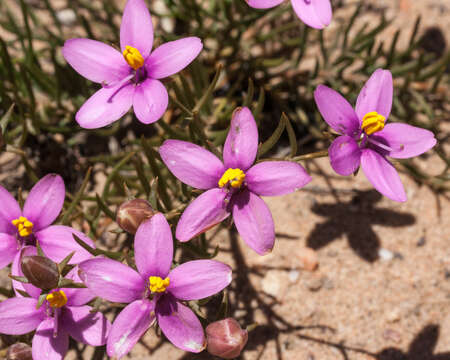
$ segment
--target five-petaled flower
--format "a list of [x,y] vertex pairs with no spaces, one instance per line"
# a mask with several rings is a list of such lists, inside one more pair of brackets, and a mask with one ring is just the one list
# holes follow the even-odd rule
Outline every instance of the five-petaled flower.
[[102,88],[87,100],[76,114],[76,120],[82,128],[99,128],[108,125],[122,117],[132,105],[137,118],[143,123],[148,124],[157,121],[164,113],[168,105],[168,94],[166,89],[159,79],[173,75],[187,66],[197,57],[203,46],[201,40],[196,37],[189,37],[166,43],[157,48],[152,53],[153,37],[153,27],[150,14],[143,0],[129,0],[125,8],[120,30],[120,42],[121,52],[108,45],[94,40],[77,38],[66,41],[62,50],[64,58],[76,71],[89,80],[102,84]]
[[[308,26],[318,29],[322,29],[327,26],[328,26],[331,21],[332,15],[332,10],[330,0],[291,0],[292,7],[299,18]],[[285,0],[246,0],[249,6],[260,9],[265,9],[274,7],[282,3]]]
[[358,96],[355,109],[337,92],[323,85],[318,86],[314,94],[315,100],[320,112],[327,123],[341,135],[335,139],[329,148],[329,154],[331,165],[336,172],[341,175],[349,175],[353,173],[361,166],[363,171],[376,190],[394,201],[404,202],[407,198],[399,176],[393,165],[387,160],[386,156],[402,159],[417,156],[432,148],[437,143],[434,134],[430,131],[406,124],[397,123],[385,124],[391,110],[393,95],[392,74],[387,70],[379,69],[374,72],[365,85]]
[[311,179],[302,166],[294,162],[282,161],[267,161],[252,165],[256,158],[258,146],[258,132],[256,123],[250,110],[245,107],[236,109],[232,117],[230,129],[226,139],[223,151],[223,163],[213,154],[197,145],[188,142],[176,140],[166,140],[160,148],[161,158],[172,173],[184,183],[195,188],[208,190],[197,198],[186,208],[177,225],[176,238],[182,242],[186,242],[222,221],[232,213],[237,230],[246,243],[259,254],[264,255],[273,249],[275,237],[274,224],[270,210],[260,196],[276,196],[290,193],[306,185]]
[[80,264],[80,276],[88,288],[95,294],[113,302],[129,303],[115,319],[107,343],[107,355],[120,358],[127,354],[156,319],[163,333],[174,345],[186,351],[198,353],[205,348],[205,340],[202,326],[196,315],[181,301],[197,300],[211,296],[228,286],[232,277],[231,268],[223,263],[212,260],[201,260],[189,261],[171,269],[173,254],[173,241],[170,227],[164,216],[159,213],[140,225],[135,235],[134,250],[137,271],[117,261],[101,257],[88,260]]
[[[99,312],[91,312],[91,307],[84,304],[92,300],[94,296],[88,289],[71,288],[56,289],[49,293],[41,306],[37,308],[40,292],[30,294],[32,297],[16,297],[5,300],[0,303],[0,333],[12,335],[21,335],[36,330],[32,343],[32,355],[34,360],[62,360],[67,352],[69,344],[69,335],[79,342],[93,346],[99,346],[104,345],[111,326],[110,322]],[[77,272],[79,268],[75,267],[65,277],[77,282],[80,282]]]

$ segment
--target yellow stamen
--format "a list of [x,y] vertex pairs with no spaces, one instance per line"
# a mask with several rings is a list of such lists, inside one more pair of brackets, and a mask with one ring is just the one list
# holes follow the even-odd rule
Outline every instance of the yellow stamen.
[[165,292],[166,288],[168,287],[170,283],[170,279],[167,277],[164,279],[158,276],[150,276],[149,279],[149,288],[152,293],[160,293]]
[[222,176],[218,183],[219,187],[224,187],[228,182],[234,188],[239,188],[242,184],[245,178],[245,173],[240,169],[236,169],[228,168]]
[[144,59],[140,53],[139,50],[133,47],[127,45],[125,50],[123,51],[123,55],[127,63],[135,70],[137,70],[144,65]]
[[59,290],[46,295],[46,299],[51,307],[56,308],[60,308],[64,306],[67,302],[68,300],[66,295],[63,290]]
[[12,224],[17,227],[20,237],[24,237],[28,236],[32,234],[33,223],[26,218],[27,217],[20,216],[18,219],[12,220]]
[[368,135],[370,135],[377,132],[382,130],[384,128],[385,118],[383,115],[379,114],[375,111],[373,111],[368,113],[363,117],[361,129]]

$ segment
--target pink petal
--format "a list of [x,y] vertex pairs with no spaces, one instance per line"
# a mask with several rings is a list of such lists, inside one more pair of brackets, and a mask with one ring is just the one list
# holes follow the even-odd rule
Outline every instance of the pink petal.
[[166,295],[157,302],[156,313],[158,323],[161,329],[164,334],[172,344],[183,350],[196,353],[201,352],[205,347],[205,340],[202,325],[194,313],[186,306],[175,300],[171,297]]
[[16,234],[17,229],[11,222],[11,221],[20,217],[22,213],[19,205],[12,195],[7,191],[4,187],[0,186],[0,204],[1,202],[0,211],[0,233]]
[[13,260],[16,255],[19,251],[20,247],[15,237],[11,235],[3,233],[0,233],[0,269],[1,269],[10,264]]
[[37,231],[50,225],[58,216],[61,212],[65,196],[65,187],[63,179],[58,174],[48,174],[33,186],[24,204],[23,215],[34,224],[33,231]]
[[33,298],[17,297],[13,298],[7,299],[0,303],[0,334],[17,335],[25,334],[35,329],[45,317],[45,315],[42,308],[36,310],[37,300]]
[[83,233],[70,227],[61,225],[53,225],[39,231],[35,234],[44,253],[51,259],[56,262],[60,262],[68,255],[72,252],[76,251],[68,264],[76,264],[82,261],[92,258],[92,255],[78,244],[73,237],[74,234],[86,243],[92,247],[95,248],[93,241]]
[[221,189],[216,188],[207,191],[195,199],[184,211],[177,225],[176,232],[176,237],[180,242],[185,242],[202,233],[219,223],[229,216],[225,199],[227,197],[227,193]]
[[245,180],[248,188],[252,192],[262,196],[276,196],[290,193],[301,188],[311,181],[311,178],[303,167],[297,163],[285,161],[264,161],[253,166],[247,171]]
[[368,180],[369,180],[378,192],[395,201],[401,202],[405,202],[407,199],[404,189],[399,176],[394,166],[380,154],[370,149],[362,149],[361,166]]
[[[37,255],[37,251],[36,247],[32,246],[25,246],[17,253],[14,259],[11,267],[11,271],[12,275],[19,276],[24,276],[21,267],[21,258],[24,256],[30,256]],[[33,298],[37,299],[41,293],[41,289],[38,288],[31,284],[19,282],[19,281],[12,280],[13,289],[18,297],[22,297],[22,295],[16,290],[20,290],[25,292]]]
[[168,94],[166,89],[160,81],[148,78],[143,82],[137,85],[136,84],[133,100],[133,105],[134,111],[138,120],[145,124],[149,124],[155,122],[161,118],[166,110],[168,105]]
[[292,6],[298,17],[307,25],[314,28],[318,29],[322,29],[327,26],[331,22],[332,14],[332,10],[330,0],[291,0]]
[[142,0],[128,0],[124,10],[120,31],[120,43],[122,52],[125,50],[126,46],[131,46],[138,49],[144,59],[150,54],[153,42],[153,27],[150,13],[144,1]]
[[260,197],[247,190],[245,190],[238,194],[233,196],[232,203],[233,201],[233,220],[240,235],[247,244],[250,247],[260,255],[264,255],[271,251],[274,245],[275,237],[274,225],[271,213],[268,207]]
[[162,160],[172,173],[182,182],[195,188],[202,189],[210,189],[218,186],[218,182],[225,170],[223,164],[215,155],[199,146],[188,142],[177,140],[166,140],[162,145],[159,150]]
[[393,95],[393,84],[392,75],[389,70],[377,69],[371,76],[366,83],[358,96],[355,109],[359,119],[362,120],[367,113],[375,111],[382,115],[387,119],[389,117],[392,105]]
[[386,125],[383,130],[375,134],[377,138],[381,138],[383,143],[393,149],[393,151],[388,152],[387,156],[395,158],[409,158],[420,155],[434,147],[437,141],[431,131],[409,125],[400,123],[392,123]]
[[60,328],[56,337],[53,336],[54,332],[54,318],[50,318],[43,321],[39,326],[33,338],[32,345],[32,356],[34,360],[62,360],[67,352],[69,343],[69,337],[67,333]]
[[124,356],[130,351],[152,324],[155,318],[154,308],[155,308],[154,302],[146,299],[134,301],[122,310],[113,323],[107,343],[107,354],[111,357],[115,357],[119,359]]
[[190,64],[198,55],[202,49],[203,45],[200,38],[194,37],[189,37],[165,43],[154,50],[146,62],[147,75],[155,79],[159,79],[167,77],[177,73]]
[[67,40],[62,49],[62,53],[66,61],[82,76],[94,82],[107,84],[113,82],[119,81],[126,77],[130,72],[130,68],[124,59],[123,55],[119,51],[108,45],[98,41],[87,39],[78,38]]
[[344,97],[334,90],[324,85],[319,85],[314,92],[314,98],[320,113],[329,126],[339,133],[351,136],[359,135],[360,130],[358,117],[352,107]]
[[[67,302],[67,306],[80,306],[84,305],[92,300],[95,296],[90,289],[84,288],[63,288],[68,300]],[[70,279],[76,282],[81,283],[82,281],[78,274],[79,269],[76,265],[64,278]]]
[[258,132],[256,123],[250,110],[247,107],[235,109],[232,118],[229,132],[224,145],[223,154],[224,162],[226,168],[239,168],[245,172],[254,162],[256,157],[258,146]]
[[137,269],[144,279],[150,276],[158,276],[165,278],[169,272],[172,263],[173,253],[173,242],[171,229],[163,214],[158,213],[140,225],[136,233],[134,242],[135,252],[135,260]]
[[249,6],[254,7],[252,8],[264,9],[273,7],[278,5],[282,3],[285,0],[246,0]]
[[232,279],[232,269],[227,265],[218,261],[212,260],[194,260],[182,264],[172,270],[169,274],[170,284],[167,290],[178,299],[183,300],[195,300],[202,299],[215,294],[219,292],[229,285]]
[[105,344],[111,327],[111,323],[105,317],[101,312],[91,312],[92,308],[89,306],[73,306],[75,307],[65,306],[61,318],[61,328],[77,341],[86,344],[93,346],[100,346]]
[[120,83],[116,86],[106,87],[102,88],[92,95],[82,106],[75,115],[76,120],[82,128],[91,129],[100,128],[108,125],[125,115],[131,107],[133,100],[135,86],[128,82],[125,84]]
[[106,258],[99,258],[87,260],[79,264],[79,275],[85,284],[95,295],[113,302],[119,302],[128,303],[142,297],[145,287],[145,282],[137,272],[131,268],[117,261]]
[[360,165],[361,151],[359,146],[353,138],[346,135],[344,135],[336,138],[330,146],[328,151],[331,165],[335,172],[341,175],[345,176],[350,175],[356,171]]

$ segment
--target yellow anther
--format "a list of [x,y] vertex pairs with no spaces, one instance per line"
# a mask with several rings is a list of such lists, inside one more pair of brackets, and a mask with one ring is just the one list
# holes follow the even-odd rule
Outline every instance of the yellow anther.
[[167,277],[164,279],[158,276],[150,276],[149,279],[149,288],[152,293],[160,293],[165,292],[166,288],[168,287],[170,283],[170,279]]
[[20,216],[18,219],[12,220],[12,224],[17,227],[20,237],[24,237],[28,236],[32,234],[33,223],[26,218],[27,217]]
[[67,302],[68,300],[66,295],[63,290],[59,290],[46,295],[46,299],[51,307],[56,308],[60,308],[64,306]]
[[135,71],[144,65],[144,59],[140,53],[139,50],[133,47],[127,45],[125,50],[123,51],[123,55],[126,61]]
[[364,132],[368,135],[370,135],[377,132],[382,130],[384,128],[385,118],[383,115],[379,114],[375,111],[366,114],[363,118],[361,127]]
[[219,187],[224,187],[228,182],[234,188],[239,188],[242,184],[245,178],[245,174],[242,170],[229,168],[225,172],[222,176],[218,183]]

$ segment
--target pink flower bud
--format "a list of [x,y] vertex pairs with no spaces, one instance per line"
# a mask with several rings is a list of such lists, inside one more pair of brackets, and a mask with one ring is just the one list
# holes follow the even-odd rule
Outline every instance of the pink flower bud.
[[235,319],[231,318],[226,318],[226,319],[214,322],[206,327],[207,346],[207,350],[210,354],[226,359],[232,359],[240,355],[242,350],[246,344],[248,339],[248,334],[247,330],[243,330]]
[[30,346],[24,343],[17,343],[12,345],[8,348],[8,350],[6,356],[6,360],[32,360],[32,350]]
[[131,234],[135,234],[139,226],[143,221],[148,219],[152,217],[155,213],[155,212],[147,201],[143,199],[134,199],[125,202],[120,205],[117,211],[116,221],[121,228]]
[[50,290],[56,288],[58,284],[60,276],[57,264],[51,260],[45,257],[35,255],[37,256],[24,256],[21,261],[21,268],[24,275],[32,285],[44,290]]

